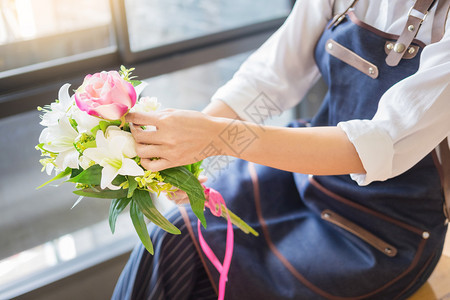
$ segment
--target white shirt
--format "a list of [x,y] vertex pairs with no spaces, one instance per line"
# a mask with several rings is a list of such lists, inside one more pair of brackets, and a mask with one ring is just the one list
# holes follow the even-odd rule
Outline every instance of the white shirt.
[[[445,137],[450,135],[450,23],[447,22],[445,35],[441,41],[425,47],[421,54],[419,70],[413,75],[399,82],[392,87],[381,97],[377,111],[372,120],[352,120],[338,124],[355,146],[367,174],[350,174],[359,185],[366,185],[374,181],[381,181],[397,176],[413,166],[437,146]],[[243,120],[250,120],[244,112],[246,107],[263,92],[284,111],[298,104],[308,90],[318,79],[320,75],[314,59],[314,48],[327,23],[333,16],[333,0],[298,0],[287,20],[265,43],[246,60],[230,81],[222,87],[213,95],[212,100],[221,100],[228,104]],[[362,21],[385,32],[400,35],[406,22],[407,15],[415,0],[360,0],[355,7],[355,14]],[[435,5],[426,18],[416,38],[428,45],[431,40],[431,32],[435,11]],[[335,0],[335,12],[342,12],[348,7],[349,1]]]

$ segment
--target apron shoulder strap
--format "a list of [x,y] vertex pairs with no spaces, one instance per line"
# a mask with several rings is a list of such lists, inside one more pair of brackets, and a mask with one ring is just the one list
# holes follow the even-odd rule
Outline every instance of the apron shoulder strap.
[[[441,142],[435,150],[439,152],[440,156],[440,166],[442,186],[445,200],[444,205],[444,211],[448,220],[450,220],[450,155],[449,142],[448,137]],[[450,7],[450,0],[440,0],[438,3],[435,14],[432,30],[432,38],[431,42],[434,43],[439,41],[443,38],[445,31],[445,27]]]
[[440,174],[442,186],[444,194],[445,201],[444,202],[444,212],[448,220],[450,220],[450,156],[449,141],[446,137],[438,146],[434,151],[437,159],[436,163]]
[[399,38],[395,44],[393,50],[389,52],[388,56],[386,57],[386,61],[387,65],[392,66],[396,66],[400,61],[413,40],[416,36],[421,26],[427,15],[429,10],[433,4],[435,0],[416,0],[414,6],[409,10],[406,24]]
[[[345,16],[350,9],[354,8],[354,7],[357,3],[360,0],[353,0],[351,3],[343,13],[337,14],[334,16],[332,21],[328,27],[328,29],[329,29],[334,26],[337,26],[345,17]],[[334,12],[334,8],[333,6],[333,10]],[[334,7],[334,4],[333,5]]]
[[445,31],[445,27],[450,7],[450,0],[440,0],[437,5],[432,28],[432,37],[431,42],[433,43],[438,42],[443,38]]

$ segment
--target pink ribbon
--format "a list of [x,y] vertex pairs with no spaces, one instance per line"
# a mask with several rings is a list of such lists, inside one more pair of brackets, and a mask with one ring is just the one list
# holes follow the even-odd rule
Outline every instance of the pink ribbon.
[[219,260],[204,239],[201,232],[201,223],[198,219],[198,228],[199,242],[202,249],[205,254],[220,274],[219,283],[219,291],[218,300],[224,300],[226,282],[228,279],[228,273],[230,266],[233,252],[234,242],[234,235],[231,220],[224,200],[220,193],[214,189],[205,187],[205,194],[207,201],[204,206],[208,207],[213,215],[219,217],[222,215],[222,210],[221,205],[225,206],[227,217],[227,227],[226,248],[223,265]]

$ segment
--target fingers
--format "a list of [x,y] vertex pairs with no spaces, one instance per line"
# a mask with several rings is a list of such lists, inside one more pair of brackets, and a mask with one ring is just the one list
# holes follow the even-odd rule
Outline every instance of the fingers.
[[152,128],[145,129],[145,130],[139,126],[135,125],[132,123],[130,123],[130,129],[136,142],[136,143],[149,144],[160,144],[161,140],[160,139],[160,134],[161,133],[156,130],[151,130]]
[[167,195],[167,198],[172,201],[176,204],[178,205],[185,204],[189,203],[189,199],[187,195],[184,191],[180,190],[177,191]]
[[[172,201],[177,205],[188,204],[189,202],[189,198],[185,192],[181,190],[176,190],[178,191],[167,194],[167,198]],[[202,184],[207,181],[208,178],[205,176],[200,175],[198,179],[201,184],[202,182]]]
[[136,153],[141,159],[144,158],[152,158],[161,157],[160,153],[161,153],[159,145],[151,145],[136,143],[135,148],[136,149]]
[[198,178],[198,179],[201,184],[205,183],[208,179],[206,176],[202,175],[201,174]]
[[155,125],[156,127],[159,118],[158,113],[154,112],[145,112],[147,113],[139,112],[131,112],[127,114],[125,118],[127,122],[132,123],[136,125]]
[[162,158],[152,160],[150,159],[144,158],[146,159],[141,159],[141,165],[147,170],[149,170],[153,172],[159,171],[176,166],[166,159]]

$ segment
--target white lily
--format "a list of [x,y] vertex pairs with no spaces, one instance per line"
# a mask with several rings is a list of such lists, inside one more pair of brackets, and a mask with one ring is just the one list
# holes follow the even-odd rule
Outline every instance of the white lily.
[[58,101],[51,103],[49,107],[42,109],[46,113],[42,117],[41,125],[46,126],[57,126],[60,119],[62,119],[68,112],[74,103],[74,99],[69,96],[69,91],[70,84],[66,83],[59,90],[58,97]]
[[101,130],[98,130],[96,136],[96,148],[89,148],[84,151],[83,155],[92,160],[103,167],[101,179],[101,189],[109,188],[113,191],[121,188],[112,184],[112,182],[117,175],[123,175],[140,176],[144,175],[144,171],[132,158],[136,157],[137,155],[135,151],[134,140],[130,133],[121,130],[117,131],[113,126],[109,126],[105,136]]
[[92,166],[92,165],[96,163],[89,158],[84,155],[83,155],[79,157],[79,163],[80,167],[84,169],[85,170]]
[[67,116],[62,118],[61,118],[57,124],[48,127],[43,130],[39,138],[39,142],[43,144],[43,148],[48,151],[58,154],[54,162],[57,167],[62,171],[68,167],[73,168],[78,168],[78,160],[79,154],[74,145],[74,143],[79,135],[70,124]]

